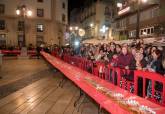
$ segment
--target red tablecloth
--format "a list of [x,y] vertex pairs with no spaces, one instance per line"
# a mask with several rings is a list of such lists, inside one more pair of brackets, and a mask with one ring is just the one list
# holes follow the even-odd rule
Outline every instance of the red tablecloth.
[[44,52],[41,52],[45,59],[56,68],[60,70],[63,74],[72,81],[79,87],[87,94],[97,102],[101,107],[105,109],[109,112],[113,114],[128,114],[132,113],[122,107],[111,99],[97,90],[90,84],[84,79],[89,78],[93,80],[98,83],[98,84],[107,88],[110,90],[112,90],[115,92],[122,93],[125,97],[125,99],[127,99],[131,97],[133,98],[141,104],[149,107],[153,109],[156,113],[157,114],[165,114],[165,107],[155,104],[145,99],[141,98],[126,91],[110,83],[95,76],[74,66],[67,63]]

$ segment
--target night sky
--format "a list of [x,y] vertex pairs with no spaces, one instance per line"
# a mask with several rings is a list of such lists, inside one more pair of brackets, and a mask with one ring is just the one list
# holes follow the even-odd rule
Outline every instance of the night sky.
[[80,8],[79,7],[83,6],[85,0],[69,0],[68,2],[69,8],[69,13],[72,9],[76,8]]

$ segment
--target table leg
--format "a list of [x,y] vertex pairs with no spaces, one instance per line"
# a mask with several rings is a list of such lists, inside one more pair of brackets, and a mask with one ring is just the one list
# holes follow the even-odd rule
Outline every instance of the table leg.
[[63,87],[66,81],[66,77],[63,75],[62,74],[62,78],[60,82],[59,83],[58,87],[64,88]]
[[83,92],[80,88],[80,94],[76,101],[74,103],[74,107],[76,107],[83,94]]

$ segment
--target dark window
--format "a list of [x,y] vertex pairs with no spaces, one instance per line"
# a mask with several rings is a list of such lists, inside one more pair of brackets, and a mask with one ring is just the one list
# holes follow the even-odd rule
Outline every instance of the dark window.
[[43,32],[44,30],[44,25],[42,24],[37,24],[37,32]]
[[18,31],[23,31],[25,26],[24,23],[24,21],[18,21]]
[[5,12],[5,5],[4,4],[0,4],[0,14],[4,14]]
[[37,16],[39,17],[43,17],[44,15],[44,9],[37,9]]
[[65,22],[66,20],[66,18],[65,14],[62,14],[62,21]]
[[151,34],[151,29],[149,27],[147,30],[147,34]]
[[0,34],[0,49],[6,46],[6,35],[4,34]]
[[0,30],[5,30],[5,20],[0,20]]
[[143,30],[141,30],[140,34],[143,35]]
[[65,9],[65,3],[63,1],[62,6],[62,8]]
[[151,34],[155,33],[154,32],[154,28],[151,28]]
[[36,0],[39,2],[43,2],[43,0]]

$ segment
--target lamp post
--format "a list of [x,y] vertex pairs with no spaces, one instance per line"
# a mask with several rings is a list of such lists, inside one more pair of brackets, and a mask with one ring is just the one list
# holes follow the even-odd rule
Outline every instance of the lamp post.
[[16,10],[16,15],[20,16],[23,20],[23,25],[24,23],[23,28],[23,39],[22,46],[25,47],[26,45],[26,39],[25,36],[26,38],[26,34],[25,31],[26,33],[25,27],[26,29],[25,24],[25,19],[28,17],[32,16],[32,11],[27,8],[26,5],[19,5]]
[[139,7],[143,4],[141,3],[146,3],[148,1],[146,0],[137,0],[137,5],[138,3],[137,8],[137,18],[136,31],[136,38],[134,39],[139,39],[140,37],[139,38],[140,26],[140,13],[141,7]]
[[92,23],[90,23],[91,36],[92,39],[95,35],[94,30],[94,24]]
[[72,27],[73,26],[69,27],[70,33],[70,44],[74,44],[72,43],[75,42],[76,38],[77,40],[79,28],[78,26]]

